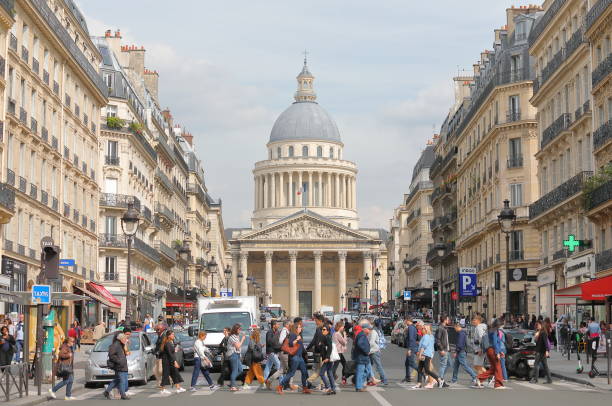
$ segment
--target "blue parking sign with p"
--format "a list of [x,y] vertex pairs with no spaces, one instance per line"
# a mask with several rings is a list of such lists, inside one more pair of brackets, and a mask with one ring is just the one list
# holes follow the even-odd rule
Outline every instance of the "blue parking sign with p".
[[474,297],[478,295],[477,288],[477,277],[475,268],[469,268],[465,267],[459,269],[459,292],[460,296],[470,297]]

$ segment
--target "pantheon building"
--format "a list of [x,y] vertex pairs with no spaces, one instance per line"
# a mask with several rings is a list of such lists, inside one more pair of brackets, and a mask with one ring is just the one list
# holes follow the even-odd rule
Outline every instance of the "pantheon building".
[[386,302],[387,284],[387,255],[384,243],[387,235],[384,230],[360,228],[357,207],[357,165],[344,158],[342,141],[336,124],[330,115],[318,104],[313,85],[314,79],[304,59],[304,66],[297,78],[297,90],[294,96],[295,101],[274,122],[266,148],[267,159],[254,163],[254,209],[250,228],[227,230],[231,251],[232,269],[231,284],[236,294],[254,294],[254,280],[258,285],[262,303],[279,303],[289,316],[308,316],[326,306],[332,306],[336,312],[357,306],[366,307],[364,302],[377,303],[375,273],[379,271],[378,288],[381,293],[379,303]]

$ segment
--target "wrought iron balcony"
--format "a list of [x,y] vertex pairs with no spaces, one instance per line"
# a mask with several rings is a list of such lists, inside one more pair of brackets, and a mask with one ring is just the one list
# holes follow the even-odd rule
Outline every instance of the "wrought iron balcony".
[[146,219],[147,221],[151,222],[152,220],[152,214],[151,209],[150,209],[146,206],[143,205],[142,208],[142,217]]
[[38,132],[38,129],[37,120],[33,117],[31,117],[30,122],[30,130],[35,134],[39,133]]
[[576,110],[574,116],[574,120],[575,122],[579,120],[582,116],[583,115],[582,106],[579,106]]
[[41,127],[41,137],[45,143],[48,143],[49,139],[48,135],[48,131],[45,127]]
[[529,215],[530,219],[537,217],[554,207],[562,203],[568,199],[582,191],[583,184],[587,179],[593,175],[593,171],[583,171],[568,180],[540,198],[529,207]]
[[596,254],[595,257],[596,272],[600,272],[612,268],[612,248],[607,250],[603,251]]
[[24,245],[20,244],[18,244],[17,247],[17,253],[20,255],[25,256],[26,254],[26,249]]
[[555,0],[548,9],[543,16],[538,19],[532,28],[529,34],[529,46],[531,47],[543,32],[559,11],[563,6],[567,0]]
[[53,91],[59,98],[59,84],[58,82],[54,80],[53,85]]
[[590,193],[590,197],[588,200],[588,209],[591,210],[611,200],[612,200],[612,179],[596,188]]
[[19,119],[26,127],[28,126],[27,119],[27,115],[28,117],[26,110],[22,107],[20,107]]
[[167,221],[171,222],[175,222],[175,217],[173,213],[168,207],[163,204],[158,202],[155,207],[155,212],[159,215],[165,217]]
[[36,58],[32,58],[32,71],[35,72],[38,76],[39,72],[39,62]]
[[64,203],[64,207],[63,214],[65,217],[70,217],[70,206],[66,203]]
[[[99,235],[99,243],[101,247],[110,248],[127,248],[127,240],[124,234],[119,234],[121,235],[104,233]],[[158,251],[141,240],[137,237],[133,237],[133,249],[139,252],[155,262],[159,262],[160,258]]]
[[542,149],[550,143],[569,127],[571,123],[571,116],[567,113],[563,113],[547,128],[543,131],[542,135],[541,148]]
[[117,272],[111,272],[105,271],[104,278],[105,281],[118,281],[119,279],[119,273]]
[[46,85],[49,85],[50,83],[50,79],[49,72],[43,69],[43,80]]
[[52,148],[56,151],[60,150],[59,149],[59,144],[58,139],[54,136],[52,136],[51,143]]
[[586,30],[590,29],[592,26],[609,6],[612,5],[612,0],[599,0],[588,12],[586,18]]
[[433,182],[429,181],[419,181],[414,188],[410,193],[405,200],[405,204],[408,204],[417,193],[418,191],[426,189],[433,188]]
[[16,102],[13,98],[12,100],[9,96],[7,103],[7,111],[8,113],[13,115],[14,117],[16,114]]
[[68,160],[70,159],[70,149],[66,146],[64,146],[64,150],[63,157]]
[[22,45],[21,50],[21,57],[26,63],[27,64],[29,60],[29,51],[26,47]]
[[11,32],[10,35],[9,48],[16,52],[17,52],[18,45],[18,41],[15,35]]
[[600,148],[608,142],[612,137],[612,118],[609,121],[599,127],[593,134],[593,139],[594,149],[596,150]]
[[570,38],[558,52],[553,57],[549,62],[542,70],[541,77],[539,78],[537,90],[534,85],[534,94],[553,76],[555,72],[557,72],[563,63],[572,56],[572,55],[584,41],[585,43],[582,26],[574,32]]
[[609,75],[612,73],[612,54],[611,54],[602,61],[592,73],[592,87],[594,88]]
[[512,261],[523,260],[524,258],[524,251],[522,250],[510,250],[510,260]]
[[51,206],[54,211],[58,212],[59,208],[59,203],[57,198],[56,197],[52,197],[52,204]]
[[48,193],[46,191],[42,190],[41,191],[41,203],[46,206],[47,204],[48,206]]
[[173,184],[171,180],[167,177],[165,173],[158,168],[157,167],[155,174],[155,176],[162,184],[167,190],[172,191],[173,189]]
[[139,199],[134,196],[130,195],[117,194],[109,193],[102,193],[100,196],[100,200],[99,204],[103,207],[125,208],[127,209],[129,203],[133,204],[135,209],[139,211],[141,210],[141,203]]
[[38,190],[36,185],[31,183],[30,186],[30,191],[29,195],[32,199],[37,200],[38,196]]
[[9,185],[5,183],[0,183],[0,206],[14,213],[15,207],[15,190]]
[[112,156],[106,155],[105,158],[105,165],[115,166],[119,166],[120,162],[120,158],[117,156]]
[[514,110],[512,111],[508,111],[506,114],[506,122],[511,122],[520,121],[521,119],[521,114],[520,110]]
[[523,167],[523,156],[522,154],[514,156],[510,156],[507,161],[507,165],[508,169],[516,168],[520,168]]
[[177,254],[176,250],[168,246],[163,242],[159,240],[155,242],[156,247],[160,253],[167,257],[169,259],[175,262],[177,258]]
[[25,193],[26,193],[27,185],[27,181],[24,177],[20,176],[19,177],[19,183],[18,188],[20,192]]
[[73,222],[77,224],[79,223],[80,218],[80,214],[79,210],[75,209],[73,211]]

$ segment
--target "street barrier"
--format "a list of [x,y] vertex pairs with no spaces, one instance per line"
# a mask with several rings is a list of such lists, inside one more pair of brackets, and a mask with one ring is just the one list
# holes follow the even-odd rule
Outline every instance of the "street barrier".
[[24,361],[16,364],[8,365],[0,367],[0,390],[4,395],[6,402],[11,401],[11,395],[19,394],[19,399],[28,395],[28,365]]

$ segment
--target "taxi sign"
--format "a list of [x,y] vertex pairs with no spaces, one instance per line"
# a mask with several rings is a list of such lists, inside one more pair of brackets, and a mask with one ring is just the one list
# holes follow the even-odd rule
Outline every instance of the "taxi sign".
[[32,297],[32,304],[51,304],[51,285],[33,285],[31,293]]

